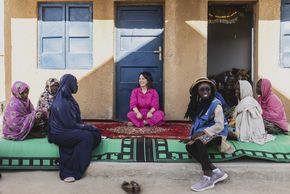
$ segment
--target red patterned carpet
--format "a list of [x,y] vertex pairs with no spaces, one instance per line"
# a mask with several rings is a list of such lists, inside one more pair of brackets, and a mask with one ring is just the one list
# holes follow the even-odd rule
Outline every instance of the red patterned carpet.
[[94,124],[98,129],[99,127],[102,131],[102,136],[105,136],[109,138],[145,138],[143,137],[150,138],[154,138],[175,139],[184,139],[189,136],[188,135],[190,128],[191,125],[188,123],[183,123],[169,122],[159,126],[150,127],[148,126],[140,128],[135,127],[127,126],[127,123],[117,122],[85,122],[87,123]]

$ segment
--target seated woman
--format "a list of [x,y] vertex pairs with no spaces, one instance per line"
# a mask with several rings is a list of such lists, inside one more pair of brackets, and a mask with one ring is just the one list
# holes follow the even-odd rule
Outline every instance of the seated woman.
[[28,97],[29,91],[29,86],[25,83],[20,81],[16,81],[13,85],[11,90],[13,95],[8,103],[4,113],[3,122],[3,130],[4,138],[14,140],[23,140],[28,137],[43,137],[45,136],[44,132],[47,127],[47,119],[45,114],[39,110],[35,110],[33,105]]
[[213,146],[219,146],[223,143],[227,136],[228,132],[228,127],[225,121],[221,102],[215,97],[215,86],[213,82],[206,78],[197,79],[190,89],[190,101],[187,110],[185,114],[185,118],[189,118],[192,122],[192,126],[191,131],[188,142],[186,146],[186,149],[190,155],[191,155],[202,165],[203,175],[200,181],[190,187],[195,191],[202,191],[211,188],[213,188],[216,183],[224,180],[229,176],[224,172],[215,166],[209,159],[208,151],[208,147]]
[[262,114],[262,110],[258,102],[253,98],[253,94],[252,87],[248,81],[244,80],[239,80],[236,85],[235,93],[239,100],[239,102],[234,111],[233,116],[235,120],[235,126],[237,139],[241,141],[248,142],[253,142],[259,144],[263,144],[269,141],[274,139],[274,137],[266,133],[263,121]]
[[142,72],[139,76],[139,85],[140,87],[133,89],[130,99],[130,110],[131,110],[127,115],[129,121],[128,125],[132,125],[133,124],[137,127],[142,127],[145,125],[149,124],[150,126],[159,125],[163,124],[165,120],[164,119],[164,114],[163,112],[159,110],[159,96],[156,90],[152,88],[153,78],[152,80],[152,75],[148,72]]
[[263,112],[262,116],[264,120],[265,128],[268,133],[271,133],[276,134],[281,133],[288,132],[288,124],[285,112],[284,107],[279,97],[272,92],[272,87],[271,82],[267,79],[261,79],[257,82],[256,87],[256,91],[259,96],[258,101],[262,108]]
[[60,178],[66,182],[72,182],[81,178],[85,172],[90,163],[92,151],[97,147],[101,140],[101,134],[99,130],[93,126],[82,123],[79,106],[72,94],[76,94],[78,89],[77,80],[73,75],[67,74],[61,77],[59,89],[53,102],[50,109],[49,124],[49,142],[57,144],[59,147],[60,161],[59,159],[60,174]]
[[53,101],[58,89],[59,85],[59,81],[55,78],[51,78],[46,81],[45,91],[41,94],[41,95],[38,102],[38,108],[44,111],[47,115],[48,117],[49,113],[50,107]]

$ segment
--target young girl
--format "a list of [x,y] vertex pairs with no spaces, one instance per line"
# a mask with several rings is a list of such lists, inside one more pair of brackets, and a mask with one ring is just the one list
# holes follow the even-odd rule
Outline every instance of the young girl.
[[211,188],[213,188],[216,183],[225,180],[228,176],[225,172],[218,168],[210,162],[207,150],[211,146],[220,146],[225,138],[227,137],[228,129],[227,123],[225,121],[223,111],[221,104],[219,100],[215,98],[215,87],[213,82],[206,78],[197,79],[190,89],[190,100],[185,117],[192,120],[192,126],[191,131],[188,142],[186,146],[188,153],[194,157],[202,166],[203,174],[200,181],[190,187],[194,191],[202,191]]

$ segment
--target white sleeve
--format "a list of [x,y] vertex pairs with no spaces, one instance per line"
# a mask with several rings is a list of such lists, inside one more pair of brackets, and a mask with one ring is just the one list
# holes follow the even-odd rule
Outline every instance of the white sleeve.
[[215,124],[210,127],[206,128],[205,131],[208,134],[212,136],[217,134],[221,132],[224,128],[224,117],[223,110],[221,105],[217,105],[216,109],[214,111],[214,118]]

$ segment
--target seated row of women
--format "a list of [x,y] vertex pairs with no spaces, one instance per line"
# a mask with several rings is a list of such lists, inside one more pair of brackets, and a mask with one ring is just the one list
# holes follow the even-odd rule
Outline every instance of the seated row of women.
[[[41,96],[36,111],[28,98],[29,90],[29,86],[23,82],[18,81],[13,84],[12,89],[13,95],[8,103],[4,114],[3,123],[3,129],[4,137],[8,139],[18,140],[22,140],[29,136],[36,137],[42,136],[48,125],[48,138],[49,142],[57,144],[59,148],[60,157],[59,161],[60,169],[60,178],[65,181],[70,182],[81,178],[89,164],[92,151],[101,141],[101,131],[94,126],[82,123],[79,106],[73,96],[78,90],[77,80],[73,75],[67,74],[61,77],[60,83],[55,79],[48,79],[46,86],[45,91]],[[202,178],[200,182],[192,186],[192,189],[198,191],[213,187],[215,183],[224,180],[228,175],[213,165],[209,160],[207,150],[207,146],[219,146],[222,151],[230,151],[226,145],[226,141],[229,131],[229,127],[223,111],[222,101],[217,98],[216,88],[214,82],[206,78],[201,78],[196,80],[190,89],[190,101],[184,117],[192,120],[192,125],[186,146],[188,153],[201,163],[205,178]],[[262,144],[275,138],[267,133],[265,127],[269,133],[280,133],[288,131],[288,125],[283,105],[279,98],[272,92],[270,80],[264,79],[260,79],[257,84],[258,102],[253,97],[252,87],[248,81],[239,80],[236,85],[236,95],[239,99],[239,103],[235,108],[233,113],[234,127],[238,140],[253,142]],[[159,110],[159,97],[157,91],[152,88],[153,79],[149,72],[142,72],[139,76],[139,87],[133,90],[130,99],[130,112],[128,113],[129,125],[134,125],[138,127],[158,125],[163,124],[165,120],[163,112]]]
[[79,106],[72,94],[75,94],[78,90],[77,80],[73,75],[67,74],[61,77],[60,83],[55,79],[48,79],[45,92],[41,95],[37,109],[35,110],[28,97],[29,90],[29,86],[23,82],[18,81],[13,84],[12,89],[13,96],[8,103],[4,114],[3,123],[3,129],[4,137],[8,139],[18,140],[22,140],[29,136],[36,137],[43,135],[42,132],[48,128],[48,141],[59,146],[59,151],[60,159],[58,160],[60,171],[60,178],[67,182],[72,182],[81,178],[89,165],[91,160],[91,155],[93,151],[101,141],[101,134],[99,129],[91,125],[85,124],[81,121],[81,118]]
[[[203,191],[214,187],[216,183],[226,180],[229,175],[221,169],[215,166],[210,160],[208,153],[208,147],[217,146],[221,152],[232,153],[234,150],[232,146],[226,142],[230,130],[226,119],[223,112],[222,102],[216,98],[216,87],[213,81],[206,78],[201,78],[196,80],[190,89],[190,101],[184,118],[189,118],[192,122],[191,130],[188,138],[185,142],[187,151],[195,160],[201,164],[203,174],[200,180],[191,186],[192,191]],[[258,80],[257,93],[260,95],[257,102],[253,97],[252,87],[248,81],[240,80],[236,83],[235,93],[239,100],[239,102],[235,108],[233,114],[234,125],[236,138],[242,141],[249,142],[254,142],[258,144],[263,144],[274,139],[274,137],[265,131],[264,120],[267,125],[268,132],[288,132],[288,125],[283,105],[279,99],[271,90],[271,85],[269,80],[265,79]]]
[[[253,97],[252,87],[248,81],[243,80],[239,80],[236,85],[236,95],[239,100],[238,106],[230,109],[221,94],[215,91],[215,96],[221,103],[226,119],[229,121],[230,129],[233,129],[235,135],[242,141],[252,141],[258,143],[254,139],[249,137],[245,137],[245,133],[253,134],[259,131],[265,131],[276,134],[288,131],[288,124],[282,102],[272,91],[271,82],[267,79],[261,79],[257,82],[256,89],[258,96],[257,102]],[[22,140],[28,137],[44,137],[47,133],[48,119],[50,108],[58,91],[59,85],[59,81],[53,77],[46,81],[45,91],[41,94],[36,111],[28,98],[29,90],[29,86],[25,83],[17,80],[12,87],[12,96],[5,110],[3,122],[3,129],[4,137],[8,139],[18,140]],[[152,87],[153,83],[152,75],[148,72],[142,72],[139,76],[139,87],[132,90],[130,101],[130,111],[127,116],[129,120],[128,125],[130,126],[134,125],[138,127],[142,127],[146,125],[152,126],[157,125],[162,125],[165,121],[165,116],[163,111],[159,110],[159,96],[156,90]],[[228,110],[233,110],[233,114],[227,115]],[[210,81],[215,87],[215,82],[211,80]],[[201,107],[190,107],[196,109]],[[249,130],[253,130],[251,133]]]

